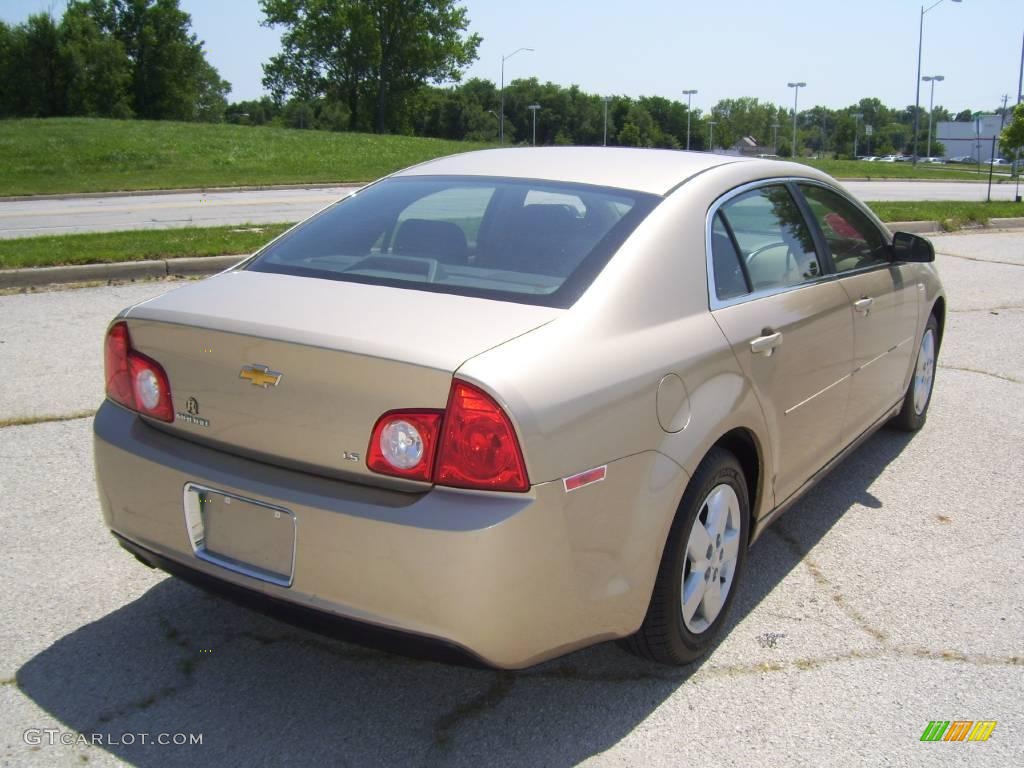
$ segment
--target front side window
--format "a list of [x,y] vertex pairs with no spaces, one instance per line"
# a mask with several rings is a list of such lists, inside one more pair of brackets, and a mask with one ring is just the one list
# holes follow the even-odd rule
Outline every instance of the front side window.
[[886,241],[881,232],[857,206],[837,193],[816,185],[800,184],[800,188],[822,231],[831,252],[836,271],[843,272],[889,263],[889,252]]
[[812,237],[803,216],[788,189],[782,185],[770,185],[751,190],[727,201],[718,211],[731,231],[753,292],[796,286],[819,277],[823,272],[816,253]]
[[569,306],[578,298],[632,231],[661,200],[658,196],[616,189],[564,183],[477,177],[398,177],[379,182],[330,207],[267,247],[245,269],[476,296],[562,307]]

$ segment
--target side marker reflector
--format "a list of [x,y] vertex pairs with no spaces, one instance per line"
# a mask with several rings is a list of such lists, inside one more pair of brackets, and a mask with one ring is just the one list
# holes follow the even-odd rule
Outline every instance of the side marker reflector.
[[604,480],[607,472],[607,465],[594,468],[564,479],[563,480],[564,488],[567,493],[588,485]]

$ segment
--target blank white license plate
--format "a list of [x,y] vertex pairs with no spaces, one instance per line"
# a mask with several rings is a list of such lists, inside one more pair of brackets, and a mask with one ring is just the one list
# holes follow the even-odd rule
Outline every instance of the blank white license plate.
[[236,572],[286,587],[291,586],[294,570],[296,519],[289,510],[195,484],[190,483],[185,486],[184,507],[187,530],[196,557]]

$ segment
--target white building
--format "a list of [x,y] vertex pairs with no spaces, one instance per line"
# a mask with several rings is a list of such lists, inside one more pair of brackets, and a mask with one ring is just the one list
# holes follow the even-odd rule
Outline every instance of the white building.
[[995,157],[999,157],[999,136],[1001,129],[1001,117],[997,114],[987,114],[969,122],[937,122],[935,129],[935,139],[943,144],[945,149],[944,158],[969,156],[972,160],[987,163],[993,159],[993,137],[995,137]]

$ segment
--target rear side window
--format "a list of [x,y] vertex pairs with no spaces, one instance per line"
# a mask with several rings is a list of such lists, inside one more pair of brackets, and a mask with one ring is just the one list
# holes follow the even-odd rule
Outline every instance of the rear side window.
[[715,215],[712,230],[712,252],[716,295],[719,300],[725,300],[744,295],[750,291],[745,276],[739,253],[725,223],[721,211]]
[[601,187],[522,180],[473,177],[403,177],[381,181],[328,208],[266,248],[246,268],[250,270],[486,297],[553,306],[569,306],[581,295],[626,238],[660,200],[658,196]]
[[800,188],[822,231],[829,248],[837,273],[890,263],[887,243],[881,232],[857,206],[837,193],[819,186],[800,184]]
[[749,191],[727,201],[719,212],[731,231],[754,292],[797,285],[815,279],[823,274],[810,232],[801,212],[787,188],[781,185],[770,185]]

